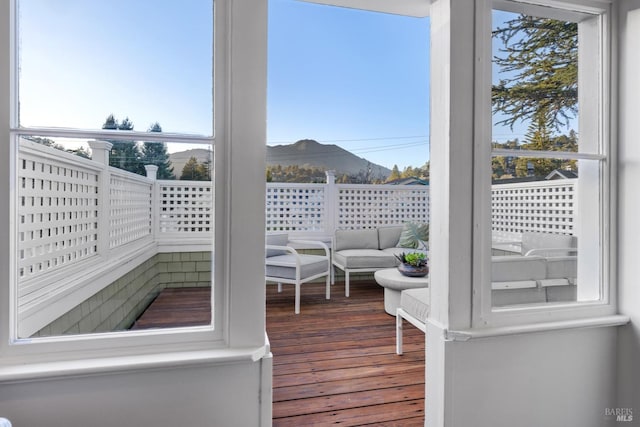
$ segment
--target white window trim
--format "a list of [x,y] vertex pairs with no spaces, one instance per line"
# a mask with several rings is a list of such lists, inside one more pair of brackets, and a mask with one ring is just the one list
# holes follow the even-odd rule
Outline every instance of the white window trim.
[[[266,1],[248,5],[246,1],[216,0],[214,22],[215,37],[214,56],[216,130],[215,179],[219,181],[215,193],[215,259],[212,274],[215,292],[214,314],[217,328],[207,327],[175,328],[164,330],[136,331],[56,337],[32,340],[15,340],[15,320],[11,317],[14,287],[7,284],[15,279],[15,263],[10,260],[13,237],[12,226],[13,216],[8,203],[0,207],[0,275],[0,324],[6,326],[0,329],[0,382],[39,377],[163,366],[172,364],[225,363],[235,360],[257,360],[270,352],[264,332],[264,291],[254,282],[263,280],[263,265],[259,263],[248,268],[234,259],[243,260],[247,254],[262,261],[264,254],[263,245],[255,241],[255,235],[263,235],[264,212],[251,210],[251,225],[242,222],[242,215],[232,213],[246,210],[244,201],[232,197],[231,185],[249,200],[258,201],[264,198],[264,186],[255,186],[255,176],[246,177],[246,169],[264,164],[264,157],[256,156],[265,146],[266,103],[258,102],[266,99],[266,46],[259,44],[266,40]],[[15,173],[16,145],[9,142],[12,126],[17,124],[17,55],[16,0],[0,0],[0,109],[0,133],[5,141],[0,144],[0,165],[5,174],[0,192],[2,200],[11,200]],[[251,141],[241,150],[231,150],[231,135],[242,141]],[[250,247],[240,243],[249,241],[248,236],[256,243]],[[265,174],[255,172],[263,179]]]
[[[615,259],[613,239],[615,235],[615,182],[612,178],[614,154],[608,143],[603,148],[603,154],[608,158],[604,163],[606,191],[602,223],[608,235],[603,238],[601,285],[601,301],[530,305],[520,307],[492,308],[491,287],[491,250],[490,183],[491,150],[488,143],[492,137],[491,90],[491,15],[493,7],[508,8],[513,5],[524,5],[540,13],[540,6],[570,9],[577,12],[603,15],[602,78],[602,109],[600,113],[601,127],[600,142],[613,141],[609,124],[613,119],[609,106],[611,102],[611,90],[608,83],[613,72],[610,68],[611,60],[611,21],[613,17],[608,2],[584,2],[574,3],[547,1],[535,2],[516,2],[483,0],[476,3],[476,51],[475,92],[474,185],[474,225],[473,248],[474,253],[473,282],[472,329],[495,328],[495,333],[500,334],[500,328],[524,325],[598,318],[606,319],[616,313],[614,269],[610,267]],[[601,159],[601,153],[576,155],[581,158]]]

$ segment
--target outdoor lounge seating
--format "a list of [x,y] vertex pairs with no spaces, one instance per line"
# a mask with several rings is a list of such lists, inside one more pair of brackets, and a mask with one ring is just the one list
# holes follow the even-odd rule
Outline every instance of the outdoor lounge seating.
[[413,325],[423,332],[426,332],[426,321],[430,310],[429,303],[429,288],[416,288],[412,289],[402,290],[400,298],[400,305],[396,311],[396,353],[399,355],[403,354],[402,341],[403,343],[403,319],[408,321]]
[[[266,246],[265,277],[267,282],[277,282],[280,293],[283,283],[295,285],[295,314],[300,314],[300,296],[302,284],[326,276],[326,299],[330,299],[330,276],[331,268],[329,247],[321,241],[301,240],[289,240],[287,233],[280,234],[269,234],[266,238]],[[316,247],[324,251],[324,255],[302,254],[289,245],[302,244],[308,247]]]
[[417,251],[426,252],[426,243],[428,230],[427,226],[407,223],[403,225],[379,227],[375,229],[347,230],[337,230],[332,244],[332,265],[344,271],[345,275],[345,296],[349,296],[350,273],[369,272],[395,267],[399,264],[399,260],[395,257],[403,252],[413,252]]
[[522,235],[521,255],[492,256],[492,298],[494,306],[500,306],[518,304],[571,301],[576,299],[577,258],[576,237],[567,235],[529,232]]

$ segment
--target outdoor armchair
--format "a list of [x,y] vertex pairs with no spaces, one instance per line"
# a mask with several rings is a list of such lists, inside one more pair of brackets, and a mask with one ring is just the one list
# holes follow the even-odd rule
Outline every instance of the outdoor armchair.
[[[274,282],[278,284],[278,292],[282,292],[282,283],[295,285],[295,313],[300,314],[300,301],[301,285],[325,276],[326,288],[326,299],[330,299],[330,274],[331,268],[329,248],[324,242],[312,240],[289,240],[287,233],[269,234],[266,238],[266,254],[265,269],[267,282]],[[301,254],[291,245],[300,244],[306,247],[316,247],[324,252],[324,255]]]

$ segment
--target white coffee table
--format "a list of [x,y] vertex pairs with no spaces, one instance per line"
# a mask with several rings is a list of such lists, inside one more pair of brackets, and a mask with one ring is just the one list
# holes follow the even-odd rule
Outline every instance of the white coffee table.
[[374,276],[377,283],[384,288],[384,297],[385,311],[389,314],[395,316],[396,310],[400,304],[400,297],[402,290],[429,287],[429,280],[428,276],[422,277],[408,277],[399,272],[397,268],[391,268],[375,271]]

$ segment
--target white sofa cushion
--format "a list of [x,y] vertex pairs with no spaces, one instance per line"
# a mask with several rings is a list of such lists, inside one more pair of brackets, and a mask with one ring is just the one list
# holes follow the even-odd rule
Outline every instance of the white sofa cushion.
[[551,257],[547,258],[546,263],[547,268],[546,277],[548,279],[564,278],[568,279],[577,277],[577,256],[563,256],[561,257]]
[[546,273],[546,262],[545,258],[536,256],[494,256],[492,259],[492,282],[536,281],[535,280],[545,279]]
[[402,224],[397,226],[384,226],[377,229],[378,233],[379,249],[391,248],[397,246],[400,238],[400,235],[403,229]]
[[[428,255],[428,252],[423,250],[415,249],[411,249],[400,247],[390,247],[392,248],[388,248],[382,249],[383,252],[394,255],[398,255],[398,256],[403,253],[407,254],[416,252],[421,253],[425,253],[423,254]],[[398,263],[399,265],[399,260]]]
[[378,239],[378,231],[375,229],[363,229],[361,230],[337,230],[335,234],[335,246],[334,250],[339,251],[347,249],[371,249],[376,250],[379,248]]

